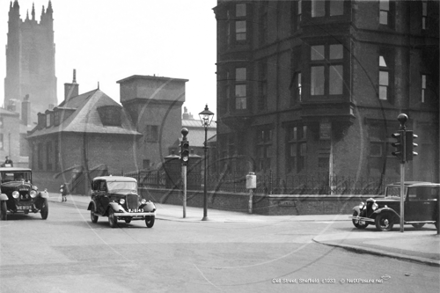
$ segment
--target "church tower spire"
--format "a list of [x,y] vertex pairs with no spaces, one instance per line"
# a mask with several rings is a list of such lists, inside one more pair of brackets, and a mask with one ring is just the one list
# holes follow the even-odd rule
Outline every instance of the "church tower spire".
[[32,20],[35,21],[35,11],[34,2],[32,5],[32,10],[31,14],[32,16]]

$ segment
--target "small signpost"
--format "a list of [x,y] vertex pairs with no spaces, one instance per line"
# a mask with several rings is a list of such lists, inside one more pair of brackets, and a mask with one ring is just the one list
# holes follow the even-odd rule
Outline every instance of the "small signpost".
[[249,172],[247,176],[246,174],[246,187],[249,191],[249,202],[248,211],[251,215],[252,214],[253,198],[253,191],[256,187],[256,176],[254,172]]

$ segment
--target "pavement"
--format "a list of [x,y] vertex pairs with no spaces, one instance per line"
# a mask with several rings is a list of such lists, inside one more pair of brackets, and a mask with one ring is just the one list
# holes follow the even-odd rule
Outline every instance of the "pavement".
[[[406,225],[403,234],[400,229],[398,224],[392,231],[386,232],[376,231],[375,227],[369,227],[364,230],[355,229],[348,214],[344,215],[330,215],[270,216],[228,211],[209,209],[207,221],[202,221],[203,209],[195,207],[186,207],[185,212],[185,217],[183,217],[183,206],[155,203],[157,208],[156,219],[171,221],[184,222],[197,224],[204,223],[240,223],[253,222],[257,223],[296,222],[305,222],[310,221],[328,223],[342,221],[347,223],[347,232],[323,233],[312,238],[314,242],[335,247],[339,247],[360,253],[366,253],[422,263],[435,266],[440,266],[440,235],[438,235],[434,225],[427,225],[419,230],[415,230],[411,225]],[[68,195],[66,205],[78,206],[85,209],[90,201],[90,196],[76,195]],[[61,195],[52,193],[49,200],[53,202],[57,202],[61,204]]]

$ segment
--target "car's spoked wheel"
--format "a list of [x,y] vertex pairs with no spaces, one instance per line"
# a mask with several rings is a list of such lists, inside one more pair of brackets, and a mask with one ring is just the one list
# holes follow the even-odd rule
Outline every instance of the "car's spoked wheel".
[[40,211],[41,215],[41,216],[43,220],[47,219],[49,210],[48,203],[47,199],[44,199],[42,206],[41,213]]
[[153,227],[155,220],[155,216],[146,216],[145,219],[146,226],[149,228]]
[[91,210],[90,213],[92,223],[97,223],[98,219],[98,217],[94,212],[94,210]]
[[[366,222],[365,221],[361,221],[353,219],[352,221],[354,226],[359,229],[365,229],[369,224]],[[353,213],[353,216],[356,217],[359,215],[358,211],[355,210]]]
[[6,201],[1,201],[1,220],[7,220],[7,205]]
[[393,217],[388,213],[382,213],[384,214],[380,214],[376,217],[375,222],[377,230],[384,231],[388,231],[392,230],[394,223]]
[[115,215],[114,216],[114,211],[111,209],[110,208],[108,215],[108,219],[110,227],[115,228],[117,225],[117,219]]

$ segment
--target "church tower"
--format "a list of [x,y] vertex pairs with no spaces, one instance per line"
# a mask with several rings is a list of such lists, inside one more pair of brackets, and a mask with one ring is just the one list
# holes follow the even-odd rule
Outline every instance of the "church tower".
[[31,118],[32,122],[36,121],[38,112],[44,113],[47,109],[57,105],[56,85],[57,81],[55,74],[55,50],[53,24],[53,11],[51,1],[49,0],[47,10],[43,5],[39,23],[35,18],[35,9],[32,5],[31,15],[27,12],[25,21],[20,18],[20,7],[17,0],[10,4],[6,53],[6,70],[4,107],[18,112],[21,102],[24,97],[28,95],[31,109]]

